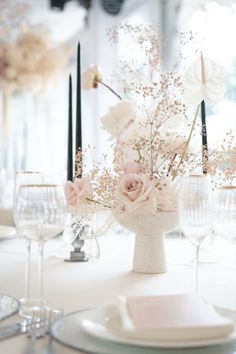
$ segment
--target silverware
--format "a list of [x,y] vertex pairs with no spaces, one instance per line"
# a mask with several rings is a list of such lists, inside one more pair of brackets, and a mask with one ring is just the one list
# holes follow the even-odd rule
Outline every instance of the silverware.
[[[29,341],[25,350],[24,354],[34,354],[35,350],[35,344],[37,340],[38,339],[43,337],[48,333],[49,327],[56,319],[62,316],[62,310],[60,309],[52,309],[48,307],[47,307],[43,309],[35,312],[32,317],[30,326],[28,331]],[[51,343],[49,339],[48,345],[43,349],[49,353],[50,353],[51,349]]]
[[27,320],[20,321],[16,323],[9,325],[5,327],[0,328],[0,340],[3,340],[15,335],[26,333],[29,329],[30,324],[30,320],[27,319]]
[[41,354],[54,354],[53,345],[53,339],[51,335],[50,334],[48,340],[47,344],[42,350]]

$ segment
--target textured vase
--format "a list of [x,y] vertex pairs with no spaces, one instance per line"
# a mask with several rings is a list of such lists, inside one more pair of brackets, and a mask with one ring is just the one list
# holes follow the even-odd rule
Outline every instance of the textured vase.
[[164,273],[167,271],[167,267],[165,250],[164,237],[165,233],[175,228],[178,224],[178,216],[177,212],[160,212],[150,215],[136,215],[131,218],[128,218],[120,216],[117,219],[122,226],[135,233],[135,246],[133,260],[133,265],[132,269],[134,272],[156,274]]

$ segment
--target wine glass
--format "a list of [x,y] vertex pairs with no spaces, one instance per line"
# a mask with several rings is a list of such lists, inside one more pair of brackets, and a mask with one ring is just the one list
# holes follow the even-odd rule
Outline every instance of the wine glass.
[[4,196],[5,180],[6,180],[5,173],[5,169],[1,168],[0,169],[0,207],[3,207],[4,205],[4,199],[3,195]]
[[[43,293],[43,253],[45,242],[51,238],[59,234],[64,228],[66,212],[66,206],[64,192],[61,185],[51,184],[29,184],[25,185],[20,185],[15,204],[15,214],[16,220],[20,234],[23,234],[26,239],[36,241],[38,245],[39,273],[39,293],[37,301],[34,305],[34,312],[36,308],[40,309],[44,308],[45,304]],[[28,308],[23,315],[28,316],[32,316],[32,309]]]
[[22,308],[23,307],[27,307],[32,305],[33,301],[34,300],[30,298],[30,270],[31,248],[31,241],[30,239],[26,239],[24,234],[20,232],[17,222],[16,212],[15,208],[17,195],[18,195],[19,187],[26,184],[33,183],[31,184],[43,183],[43,173],[38,171],[17,171],[15,177],[14,191],[13,210],[13,217],[15,225],[17,229],[17,232],[19,236],[25,239],[26,252],[25,271],[25,284],[24,297],[20,300]]
[[228,186],[222,187],[217,189],[214,193],[214,227],[217,232],[226,239],[234,243],[236,242],[236,186]]
[[179,196],[179,214],[180,224],[182,231],[187,238],[189,238],[192,243],[196,248],[195,263],[195,292],[198,293],[198,274],[199,252],[200,246],[210,230],[211,223],[210,200],[210,178],[206,175],[193,175],[189,176],[185,176],[181,177]]

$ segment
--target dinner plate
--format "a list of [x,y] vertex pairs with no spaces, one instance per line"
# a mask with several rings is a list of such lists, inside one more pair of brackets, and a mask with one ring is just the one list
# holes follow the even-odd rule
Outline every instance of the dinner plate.
[[16,229],[13,227],[2,225],[0,225],[0,240],[2,239],[6,239],[16,237]]
[[0,294],[0,320],[2,320],[16,313],[19,309],[19,301],[14,298],[10,296],[4,294]]
[[164,348],[190,348],[214,345],[216,344],[225,343],[230,341],[236,339],[236,332],[234,332],[229,336],[225,337],[208,339],[200,340],[159,340],[161,339],[154,340],[125,337],[120,330],[121,326],[118,311],[116,306],[109,306],[90,311],[81,323],[84,330],[91,335],[109,341],[132,345],[138,345],[147,347]]
[[[51,328],[51,334],[56,340],[65,345],[84,352],[94,354],[148,354],[155,354],[183,353],[182,348],[185,348],[185,354],[192,354],[192,348],[196,348],[194,352],[198,354],[197,348],[200,348],[199,353],[213,353],[211,349],[206,347],[215,345],[214,350],[214,354],[220,354],[224,353],[231,354],[235,353],[236,347],[236,336],[234,332],[230,337],[202,341],[180,342],[171,343],[166,341],[153,341],[152,346],[147,341],[134,339],[133,340],[118,336],[117,334],[112,333],[106,329],[107,322],[111,317],[114,306],[103,307],[70,314],[56,321]],[[234,311],[222,309],[218,309],[221,313],[235,319],[236,315]],[[96,319],[97,328],[92,330],[87,326],[89,321],[94,323]],[[222,351],[222,344],[224,344],[224,351]]]

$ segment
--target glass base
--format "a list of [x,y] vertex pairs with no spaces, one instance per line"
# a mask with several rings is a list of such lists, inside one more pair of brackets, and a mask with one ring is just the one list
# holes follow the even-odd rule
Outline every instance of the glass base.
[[29,298],[30,299],[22,298],[24,299],[20,299],[20,309],[19,313],[22,317],[29,318],[35,317],[36,314],[41,312],[48,308],[46,301],[40,301],[39,299],[35,299]]

